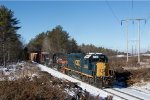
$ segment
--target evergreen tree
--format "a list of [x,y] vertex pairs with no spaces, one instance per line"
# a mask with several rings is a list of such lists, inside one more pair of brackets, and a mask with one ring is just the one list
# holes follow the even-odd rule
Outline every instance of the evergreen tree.
[[63,29],[59,24],[58,26],[48,33],[48,37],[50,42],[51,52],[56,53],[57,52],[62,53],[66,53],[67,52],[68,44],[69,35],[68,34],[65,30],[64,32]]
[[30,52],[41,52],[42,50],[44,40],[46,36],[47,35],[43,32],[39,34],[33,39],[32,38],[28,44],[29,53]]
[[69,40],[69,48],[67,49],[68,53],[75,53],[80,52],[79,47],[78,49],[78,45],[75,39],[73,38]]
[[78,46],[75,40],[74,39],[70,39],[70,38],[69,34],[65,31],[64,32],[63,28],[59,25],[57,26],[53,29],[51,30],[53,31],[47,31],[45,34],[44,32],[36,36],[37,37],[33,39],[29,42],[28,47],[30,52],[42,52],[40,51],[49,52],[50,54],[59,53],[65,53],[78,52]]
[[0,58],[1,64],[2,62],[4,66],[6,65],[6,61],[8,62],[13,60],[14,59],[16,60],[20,52],[20,50],[22,47],[22,43],[20,41],[20,35],[17,34],[17,31],[20,27],[17,26],[19,22],[14,16],[14,13],[10,10],[4,6],[0,6],[0,44],[1,42],[0,46],[1,44],[0,51]]

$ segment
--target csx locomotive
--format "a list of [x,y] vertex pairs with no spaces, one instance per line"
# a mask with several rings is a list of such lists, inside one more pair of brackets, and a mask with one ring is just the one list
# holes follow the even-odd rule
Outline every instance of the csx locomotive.
[[86,54],[80,53],[71,53],[69,54],[54,54],[52,58],[53,60],[53,67],[56,67],[57,65],[57,69],[62,72],[71,76],[75,76],[81,80],[90,83],[88,84],[92,84],[100,88],[107,87],[111,87],[114,80],[114,72],[110,67],[108,63],[108,57],[105,55],[101,53],[89,53],[85,55]]

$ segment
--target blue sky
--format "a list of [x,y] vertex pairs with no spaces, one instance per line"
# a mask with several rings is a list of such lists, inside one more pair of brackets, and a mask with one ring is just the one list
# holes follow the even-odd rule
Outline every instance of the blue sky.
[[[142,18],[149,19],[150,13],[150,2],[148,1],[140,1],[142,2],[136,1],[123,1],[111,1],[106,1],[52,1],[0,1],[0,5],[4,5],[13,11],[16,18],[20,20],[20,24],[19,24],[22,28],[18,30],[18,33],[22,36],[26,43],[27,43],[38,34],[42,32],[46,32],[47,30],[51,30],[58,25],[60,25],[68,32],[70,36],[76,40],[78,44],[83,44],[81,43],[89,44],[93,44],[97,46],[102,46],[108,48],[115,49],[113,50],[126,51],[126,47],[125,22],[122,27],[120,22],[122,19],[135,18]],[[141,50],[144,51],[148,50],[148,47],[150,47],[150,23],[147,19],[147,23],[141,22]],[[137,23],[136,21],[133,25],[131,21],[130,23],[129,21],[129,50],[131,51],[132,47],[132,45],[134,49],[136,44],[135,40],[137,39]]]

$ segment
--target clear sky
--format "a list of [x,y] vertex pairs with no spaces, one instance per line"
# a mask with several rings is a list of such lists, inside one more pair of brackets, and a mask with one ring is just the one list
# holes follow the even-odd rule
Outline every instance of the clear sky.
[[[27,43],[38,34],[42,32],[46,32],[47,30],[51,30],[58,25],[60,25],[68,32],[70,36],[76,40],[78,44],[83,44],[81,43],[89,44],[93,44],[97,46],[101,46],[121,51],[125,51],[126,49],[126,45],[125,22],[121,27],[121,20],[123,19],[134,18],[143,18],[147,19],[147,23],[141,22],[141,49],[142,51],[146,51],[150,45],[150,24],[149,20],[150,14],[150,1],[137,1],[133,0],[125,1],[111,1],[107,0],[105,1],[50,1],[0,1],[0,5],[4,5],[13,11],[15,16],[19,21],[20,19],[20,24],[19,24],[22,28],[18,30],[18,33],[22,36],[26,43]],[[131,51],[132,47],[132,45],[134,49],[135,47],[136,42],[138,29],[136,21],[133,25],[131,21],[129,23],[129,50]]]

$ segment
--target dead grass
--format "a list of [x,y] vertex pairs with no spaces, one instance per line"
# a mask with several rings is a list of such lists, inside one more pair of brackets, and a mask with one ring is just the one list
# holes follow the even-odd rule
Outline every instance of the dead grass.
[[128,64],[126,61],[126,58],[121,58],[111,57],[109,63],[110,66],[116,70],[117,70],[124,67],[139,67],[139,64],[137,62],[137,58],[133,57],[134,58],[129,58]]
[[[56,79],[49,74],[48,73],[39,71],[38,67],[37,67],[33,64],[28,63],[24,63],[24,64],[17,65],[16,70],[11,72],[11,70],[9,75],[4,75],[2,71],[0,74],[1,74],[1,78],[5,78],[4,79],[3,81],[0,81],[0,100],[64,100],[67,96],[69,94],[65,93],[64,88],[61,88],[61,81]],[[12,81],[8,80],[9,76],[14,77],[16,76],[20,78],[18,79],[16,79]],[[33,74],[37,74],[38,77],[33,77]]]
[[46,77],[36,78],[35,76],[32,80],[28,77],[25,78],[16,80],[17,81],[0,81],[0,99],[3,100],[64,100],[67,94],[64,91],[64,90],[56,85],[52,85],[48,78]]
[[131,84],[132,86],[132,84],[141,82],[141,80],[147,82],[145,81],[150,81],[150,75],[149,71],[150,73],[150,68],[141,68],[143,69],[133,70],[129,71],[133,74],[130,76],[130,80],[128,81],[130,85]]
[[[79,87],[76,83],[73,83],[69,81],[65,80],[59,79],[53,76],[47,72],[43,71],[41,71],[33,64],[34,65],[27,63],[24,65],[20,65],[17,67],[17,71],[10,74],[9,76],[3,76],[5,80],[1,81],[0,82],[0,100],[76,100],[78,96],[80,99],[81,100],[98,100],[99,96],[95,97],[93,96],[88,92]],[[8,77],[10,77],[10,75],[13,76],[18,75],[19,77],[19,79],[13,80],[12,81],[8,80]],[[70,91],[72,91],[73,89],[74,94],[73,96],[69,95],[66,89]],[[112,100],[112,97],[109,96],[104,99],[106,100]],[[36,72],[37,76],[33,76]],[[79,91],[80,90],[82,91]]]
[[[146,67],[147,66],[149,65],[139,65],[137,62],[137,57],[133,57],[131,58],[130,56],[129,61],[127,64],[126,59],[127,58],[110,58],[110,64],[109,62],[110,67],[113,67],[115,71],[116,75],[116,79],[119,81],[121,81],[127,84],[128,85],[130,85],[140,82],[141,80],[146,81],[150,81],[150,68]],[[141,61],[147,64],[149,64],[150,63],[148,59],[150,58],[146,57],[141,57]]]

